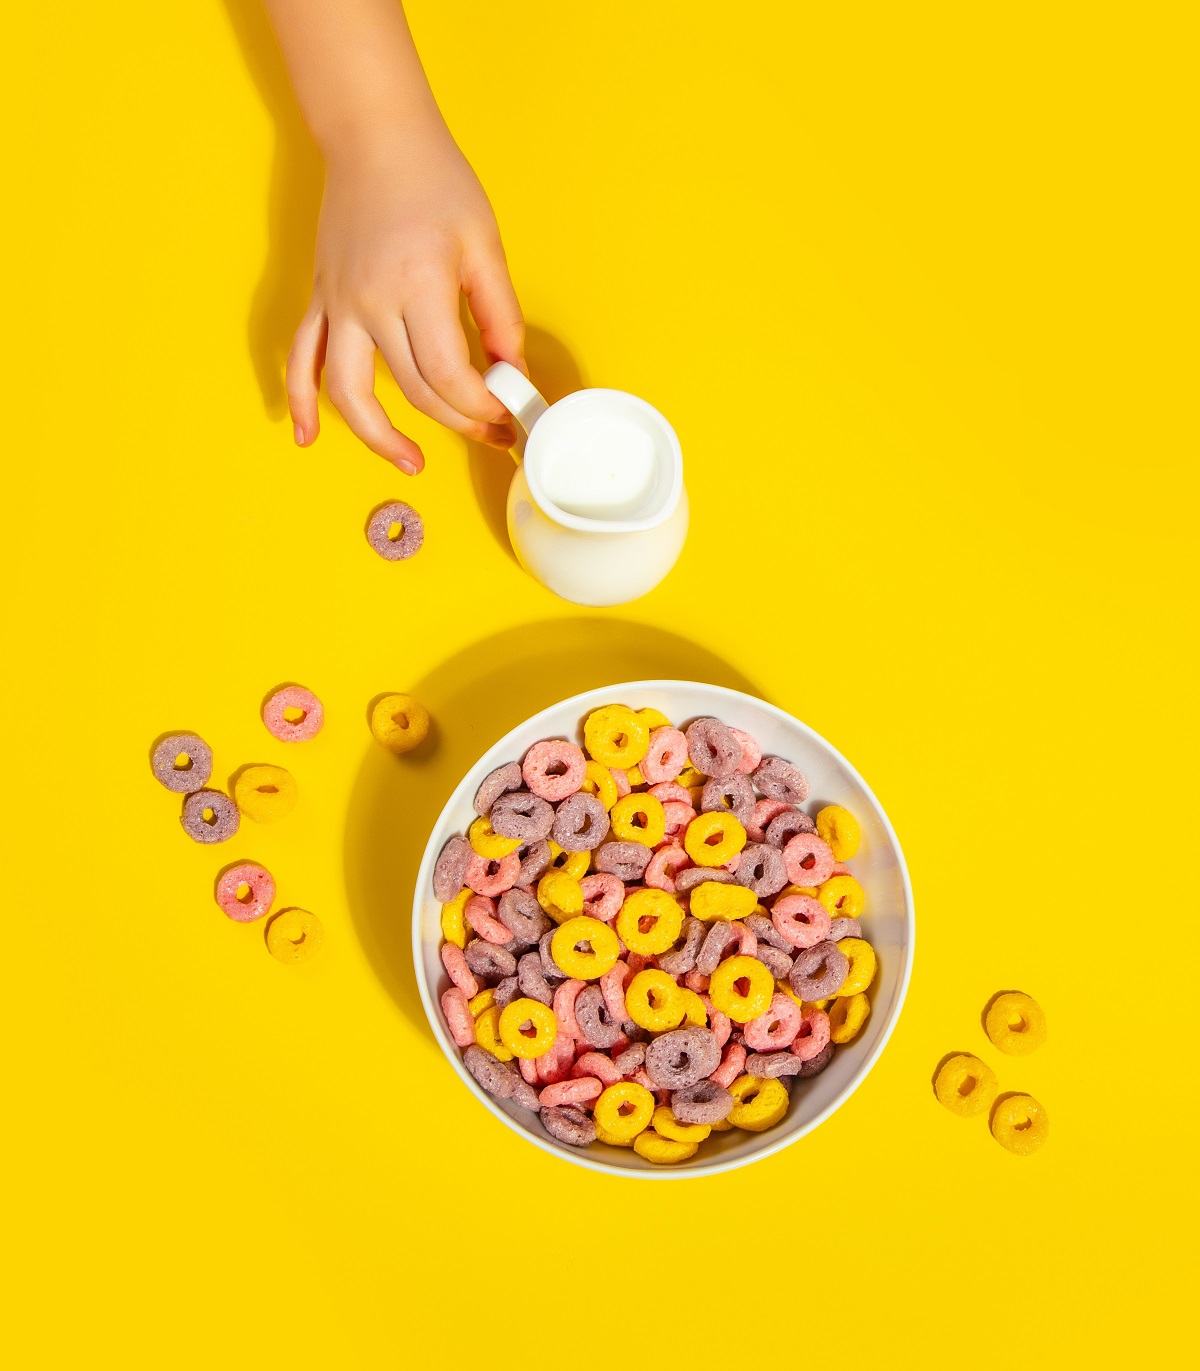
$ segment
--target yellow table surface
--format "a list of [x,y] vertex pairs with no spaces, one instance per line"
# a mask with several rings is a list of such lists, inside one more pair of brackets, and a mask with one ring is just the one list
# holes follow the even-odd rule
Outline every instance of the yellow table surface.
[[[527,317],[534,377],[553,395],[585,383],[629,388],[659,406],[680,432],[695,514],[685,554],[659,590],[622,610],[579,611],[525,578],[502,535],[507,457],[473,450],[410,411],[381,374],[384,400],[427,448],[427,472],[410,482],[363,450],[328,407],[319,444],[297,452],[282,408],[281,359],[305,297],[320,179],[255,0],[138,3],[22,9],[5,21],[5,401],[5,1162],[8,1332],[15,1367],[317,1367],[577,1365],[1067,1366],[1170,1355],[1192,1297],[1195,846],[1194,615],[1194,147],[1182,7],[455,3],[413,0],[411,20],[447,116],[493,198]],[[582,686],[657,674],[748,684],[831,739],[867,776],[900,832],[916,889],[919,956],[893,1042],[859,1092],[813,1136],[745,1172],[667,1186],[598,1178],[538,1153],[491,1119],[456,1081],[424,1024],[407,951],[410,886],[428,823],[464,767],[513,721]],[[196,729],[216,748],[218,781],[251,760],[287,764],[301,787],[295,815],[214,850],[189,843],[146,761],[152,739],[170,728]],[[949,1050],[975,1051],[1048,1108],[1052,1137],[1035,1159],[1017,1159],[935,1103],[929,1078]],[[277,874],[281,902],[315,910],[327,932],[319,959],[286,969],[212,903],[217,869],[253,857]],[[987,997],[1012,986],[1034,993],[1049,1016],[1049,1044],[1028,1059],[1001,1058],[979,1026]],[[385,690],[415,691],[437,719],[432,746],[403,762],[375,750],[364,716]],[[275,743],[257,717],[262,695],[283,680],[304,681],[325,700],[327,728],[303,748]],[[426,519],[426,548],[411,564],[383,564],[361,533],[373,504],[411,498]]]

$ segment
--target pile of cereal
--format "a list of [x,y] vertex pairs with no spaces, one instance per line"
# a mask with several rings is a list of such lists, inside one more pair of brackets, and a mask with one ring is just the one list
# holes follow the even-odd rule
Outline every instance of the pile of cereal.
[[479,818],[442,848],[432,882],[442,909],[442,962],[452,983],[440,997],[446,1024],[472,1077],[490,1094],[537,1112],[546,1131],[564,1144],[631,1146],[651,1163],[685,1162],[714,1129],[766,1130],[785,1117],[792,1081],[817,1075],[866,1022],[876,957],[858,925],[864,891],[845,865],[859,847],[855,817],[836,805],[806,814],[809,784],[796,765],[778,756],[765,757],[752,737],[713,718],[696,719],[682,732],[655,710],[612,705],[593,712],[584,724],[584,749],[558,738],[542,741],[486,777],[474,798]]

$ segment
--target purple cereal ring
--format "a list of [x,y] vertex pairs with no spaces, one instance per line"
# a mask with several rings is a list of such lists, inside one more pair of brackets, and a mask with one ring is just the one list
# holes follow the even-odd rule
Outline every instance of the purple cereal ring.
[[694,866],[678,872],[674,879],[677,894],[687,894],[698,885],[709,882],[736,884],[736,878],[732,873],[721,867],[706,867]]
[[[366,529],[367,540],[380,557],[388,561],[407,560],[417,553],[423,544],[424,534],[423,523],[418,512],[405,502],[395,501],[377,507],[372,513]],[[393,528],[398,530],[393,537]]]
[[794,764],[779,756],[769,756],[764,758],[753,774],[752,780],[764,797],[785,802],[792,805],[800,805],[806,800],[809,792],[809,781]]
[[612,841],[604,843],[595,850],[594,863],[597,871],[611,873],[627,883],[640,880],[648,865],[652,855],[651,849],[640,843],[629,841]]
[[494,832],[503,837],[518,840],[523,843],[532,843],[546,839],[550,834],[555,818],[555,812],[549,802],[527,791],[522,790],[502,794],[493,803],[489,816]]
[[504,947],[479,938],[475,938],[468,942],[465,949],[465,959],[468,967],[477,976],[506,978],[514,974],[516,969],[516,958]]
[[686,737],[688,757],[693,767],[702,774],[719,779],[724,779],[736,773],[743,755],[741,746],[728,727],[715,718],[702,718],[694,721],[686,730]]
[[734,1102],[731,1092],[710,1080],[702,1080],[691,1086],[672,1092],[670,1106],[677,1121],[683,1125],[700,1124],[714,1125],[724,1120],[732,1110]]
[[752,1053],[747,1056],[744,1069],[746,1074],[765,1079],[776,1079],[789,1076],[798,1076],[802,1074],[805,1063],[788,1051],[784,1050],[765,1054]]
[[645,1057],[647,1048],[645,1042],[634,1042],[614,1059],[613,1063],[622,1076],[629,1076],[644,1065]]
[[475,1080],[485,1091],[500,1099],[509,1099],[513,1096],[519,1076],[490,1053],[475,1043],[465,1048],[462,1058],[464,1065]]
[[180,820],[181,824],[188,836],[198,843],[211,844],[227,841],[237,833],[240,821],[238,809],[233,800],[222,792],[201,789],[187,795],[184,800]]
[[793,964],[792,956],[771,944],[760,943],[757,947],[755,955],[768,969],[777,981],[785,979],[790,974]]
[[849,970],[849,961],[835,944],[825,941],[797,952],[789,978],[790,987],[803,1001],[812,1002],[834,996],[844,983]]
[[658,968],[675,977],[686,974],[695,968],[697,956],[705,937],[706,927],[702,921],[689,915],[684,919],[681,931],[683,946],[658,956]]
[[552,939],[556,929],[551,927],[542,937],[539,941],[538,950],[543,976],[550,982],[560,982],[567,979],[565,973],[558,967],[553,958],[551,948]]
[[540,1110],[539,1092],[518,1074],[515,1079],[512,1102],[522,1108],[536,1112]]
[[608,814],[603,804],[596,796],[579,790],[560,803],[553,815],[553,824],[550,835],[553,841],[566,852],[592,851],[607,837],[610,827]]
[[432,882],[435,897],[442,905],[451,902],[464,886],[466,869],[473,852],[466,838],[461,835],[454,835],[444,845],[435,863]]
[[709,1029],[691,1026],[661,1034],[650,1043],[646,1051],[644,1068],[656,1088],[676,1091],[693,1086],[709,1076],[720,1065],[721,1051]]
[[521,956],[517,964],[517,978],[521,995],[538,1001],[548,1007],[552,1005],[554,992],[545,976],[539,951],[531,951]]
[[[513,942],[524,948],[535,946],[546,931],[551,928],[551,920],[545,915],[532,891],[517,886],[502,893],[499,899],[498,912],[499,921],[510,930]],[[508,950],[513,950],[510,942]]]
[[[213,768],[212,749],[197,735],[182,733],[165,736],[154,748],[151,759],[153,774],[166,789],[174,793],[187,794],[197,791],[206,785],[211,776]],[[179,764],[180,756],[185,760]]]
[[704,786],[701,797],[701,812],[731,812],[744,827],[750,824],[756,802],[753,787],[745,775],[737,772],[721,780],[711,779]]
[[802,1063],[802,1068],[797,1074],[798,1078],[803,1079],[810,1078],[817,1075],[827,1067],[833,1058],[835,1051],[835,1045],[829,1041],[817,1056]]
[[533,887],[550,866],[552,856],[548,841],[542,840],[532,844],[524,844],[516,850],[520,863],[516,885],[529,887]]
[[586,1147],[596,1140],[597,1132],[595,1123],[584,1111],[575,1106],[558,1106],[540,1109],[540,1118],[544,1128],[554,1139],[570,1146]]
[[710,976],[719,964],[732,944],[738,940],[738,934],[729,921],[717,920],[709,928],[695,961],[695,970],[705,976]]
[[787,869],[781,853],[776,848],[763,843],[748,843],[740,855],[735,875],[737,883],[750,889],[760,899],[769,898],[783,889],[788,884]]
[[774,848],[782,849],[791,838],[799,834],[811,834],[815,832],[815,823],[808,815],[797,809],[788,808],[776,815],[767,825],[764,831],[765,842]]
[[836,943],[845,937],[862,938],[862,933],[860,923],[856,918],[839,917],[832,920],[828,940]]
[[495,802],[502,794],[520,789],[523,783],[523,779],[520,764],[514,761],[496,768],[486,776],[477,789],[474,799],[474,807],[478,815],[487,816]]
[[555,805],[580,790],[586,775],[586,760],[580,748],[562,739],[551,739],[535,743],[527,752],[522,764],[522,775],[529,790]]
[[759,945],[766,944],[790,954],[792,950],[792,946],[775,927],[769,917],[759,913],[752,913],[743,920],[749,930],[754,933]]
[[650,785],[671,782],[685,769],[688,758],[687,740],[682,732],[670,726],[656,728],[651,732],[647,752],[638,764],[641,774]]
[[575,999],[574,1008],[575,1017],[586,1042],[598,1050],[607,1050],[616,1044],[621,1036],[620,1024],[613,1020],[599,985],[592,984],[579,992]]
[[503,979],[495,986],[493,1003],[496,1007],[502,1009],[521,995],[518,977],[514,975]]

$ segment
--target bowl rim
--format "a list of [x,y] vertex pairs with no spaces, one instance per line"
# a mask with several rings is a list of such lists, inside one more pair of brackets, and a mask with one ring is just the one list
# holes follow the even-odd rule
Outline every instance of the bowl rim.
[[[554,1158],[600,1174],[637,1179],[686,1179],[728,1173],[780,1152],[809,1134],[840,1108],[868,1077],[891,1037],[907,997],[915,951],[915,907],[907,863],[895,829],[871,787],[837,748],[803,721],[764,698],[708,682],[658,679],[624,682],[589,689],[549,705],[520,722],[484,749],[453,788],[430,831],[414,887],[412,906],[412,953],[418,990],[430,1028],[444,1056],[473,1096],[509,1129]],[[620,692],[667,690],[680,687],[714,692],[721,697],[745,700],[778,716],[782,722],[798,728],[831,754],[862,787],[896,853],[905,905],[906,949],[895,1002],[876,1043],[846,1087],[831,1102],[800,1129],[767,1142],[751,1155],[681,1167],[625,1168],[591,1156],[589,1152],[559,1149],[548,1136],[542,1137],[507,1113],[471,1076],[441,1020],[440,1008],[425,975],[421,930],[423,891],[428,889],[436,856],[433,842],[451,810],[463,796],[486,755],[547,716],[584,701],[595,703],[597,697],[613,702],[623,698]]]

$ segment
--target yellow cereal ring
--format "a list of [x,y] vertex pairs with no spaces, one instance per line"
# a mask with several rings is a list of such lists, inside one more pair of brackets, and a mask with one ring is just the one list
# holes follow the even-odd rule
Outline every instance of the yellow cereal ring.
[[685,1014],[685,1003],[679,986],[668,973],[655,969],[645,969],[633,977],[626,988],[625,996],[626,1010],[631,1021],[650,1032],[665,1032],[678,1028]]
[[606,974],[616,963],[620,954],[620,944],[616,933],[605,924],[593,918],[580,915],[568,919],[556,929],[551,940],[551,954],[555,963],[568,977],[583,980],[594,980]]
[[[498,1027],[500,1040],[513,1056],[526,1059],[537,1059],[550,1050],[557,1037],[557,1020],[551,1008],[531,998],[519,998],[510,1002],[499,1014]],[[523,1028],[526,1023],[532,1025],[532,1033],[527,1035]]]
[[635,789],[639,786],[647,785],[647,783],[638,766],[626,769],[625,775],[631,787]]
[[708,778],[689,764],[676,778],[675,783],[689,790],[702,789]]
[[974,1055],[958,1054],[948,1058],[938,1069],[934,1083],[935,1094],[939,1102],[956,1115],[966,1118],[985,1112],[995,1100],[998,1089],[997,1079],[992,1069]]
[[249,818],[260,823],[271,822],[284,817],[294,808],[298,798],[298,790],[294,778],[282,767],[266,764],[247,766],[239,772],[234,781],[234,799],[239,809]]
[[597,796],[606,810],[611,810],[619,796],[616,782],[610,769],[594,761],[588,761],[586,765],[585,778],[581,789]]
[[550,870],[563,872],[577,881],[581,881],[588,871],[591,860],[591,853],[586,851],[575,853],[565,851],[552,840],[548,840],[551,855]]
[[675,899],[664,891],[654,888],[637,889],[625,899],[616,920],[616,932],[630,952],[645,956],[650,956],[665,952],[673,946],[681,931],[683,912]]
[[323,928],[319,920],[309,912],[298,908],[291,908],[280,911],[271,921],[266,930],[266,942],[271,955],[281,962],[288,964],[304,961],[316,953],[323,942]]
[[662,804],[656,797],[646,793],[632,793],[619,799],[610,810],[610,820],[613,836],[619,840],[637,842],[652,848],[662,842],[665,832],[665,817]]
[[847,975],[841,987],[837,992],[837,996],[848,997],[865,991],[873,981],[876,970],[876,959],[874,951],[870,944],[863,939],[851,938],[841,938],[836,945],[850,963]]
[[812,898],[817,898],[819,891],[819,887],[803,887],[793,883],[785,887],[778,898],[795,895],[803,895]]
[[634,1081],[621,1081],[606,1088],[595,1101],[593,1115],[598,1129],[603,1129],[607,1139],[631,1140],[647,1128],[651,1121],[655,1107],[654,1097],[649,1090]]
[[656,728],[671,726],[669,720],[659,711],[650,707],[647,707],[637,711],[637,715],[651,733]]
[[644,720],[625,706],[615,705],[595,710],[584,723],[585,749],[592,759],[604,765],[624,770],[639,763],[648,749],[650,731]]
[[832,918],[842,917],[857,919],[862,912],[865,901],[865,894],[861,885],[854,877],[847,875],[835,875],[823,883],[818,889],[816,897],[827,910]]
[[560,924],[582,912],[584,901],[583,893],[578,880],[564,871],[550,869],[539,881],[536,892],[537,899],[544,912]]
[[700,814],[688,825],[684,835],[684,846],[695,865],[711,867],[724,866],[741,852],[746,842],[746,832],[739,820],[729,811],[714,811]]
[[519,839],[505,837],[494,832],[489,818],[485,816],[475,818],[469,827],[467,836],[472,849],[480,856],[491,861],[499,861],[513,852],[521,845]]
[[633,1146],[634,1150],[645,1159],[658,1164],[671,1164],[684,1161],[695,1155],[698,1149],[698,1143],[672,1140],[662,1136],[654,1130],[647,1130],[634,1137]]
[[428,712],[415,698],[405,694],[390,694],[381,698],[373,707],[370,722],[372,734],[379,743],[396,754],[404,754],[417,748],[427,735],[430,723]]
[[717,1122],[710,1126],[711,1131],[730,1131],[735,1127],[728,1118]]
[[465,947],[469,934],[464,915],[465,905],[474,893],[469,888],[463,887],[452,901],[442,906],[441,917],[441,928],[444,939],[461,949]]
[[776,992],[784,994],[798,1006],[804,1007],[804,1001],[791,988],[789,983],[786,980],[776,981]]
[[495,1004],[485,1010],[475,1019],[476,1043],[501,1061],[506,1062],[512,1060],[513,1054],[499,1037],[499,1022],[501,1011]]
[[861,839],[861,828],[854,816],[841,806],[832,805],[821,809],[816,818],[817,833],[831,849],[836,862],[847,862],[857,853]]
[[480,1014],[494,1005],[495,999],[495,989],[490,987],[481,991],[468,1002],[468,1009],[473,1018],[477,1019]]
[[634,1145],[632,1139],[621,1138],[607,1134],[604,1129],[597,1125],[596,1129],[597,1137],[597,1141],[613,1146],[630,1148]]
[[844,1044],[853,1040],[857,1035],[868,1018],[871,1006],[866,995],[859,992],[847,997],[840,994],[835,1000],[829,1011],[830,1040],[836,1044]]
[[1049,1129],[1048,1117],[1042,1105],[1028,1094],[1014,1094],[998,1102],[993,1111],[990,1123],[990,1128],[994,1139],[1013,1154],[1025,1156],[1035,1152],[1047,1141]]
[[708,1012],[700,995],[689,989],[681,988],[680,992],[684,1003],[684,1023],[689,1026],[706,1027],[708,1023]]
[[706,1139],[710,1134],[711,1126],[706,1124],[689,1125],[680,1123],[673,1114],[669,1105],[662,1105],[655,1109],[652,1121],[652,1127],[661,1137],[678,1142],[698,1144]]
[[757,898],[752,890],[740,885],[705,881],[691,891],[689,902],[689,912],[695,917],[705,922],[716,920],[734,920],[743,918],[754,911],[757,905]]
[[732,1125],[751,1131],[762,1131],[778,1123],[786,1113],[789,1100],[787,1089],[780,1080],[759,1078],[744,1074],[735,1080],[729,1088],[736,1102],[728,1117]]
[[992,1044],[1007,1055],[1025,1055],[1032,1052],[1046,1041],[1047,1031],[1044,1010],[1029,996],[1020,992],[1005,992],[994,997],[987,1007],[985,1018],[985,1031]]
[[[711,976],[708,994],[714,1008],[736,1022],[744,1023],[768,1011],[775,989],[775,980],[763,963],[749,956],[738,955],[721,962]],[[745,981],[749,986],[744,993],[737,988],[740,981]]]

